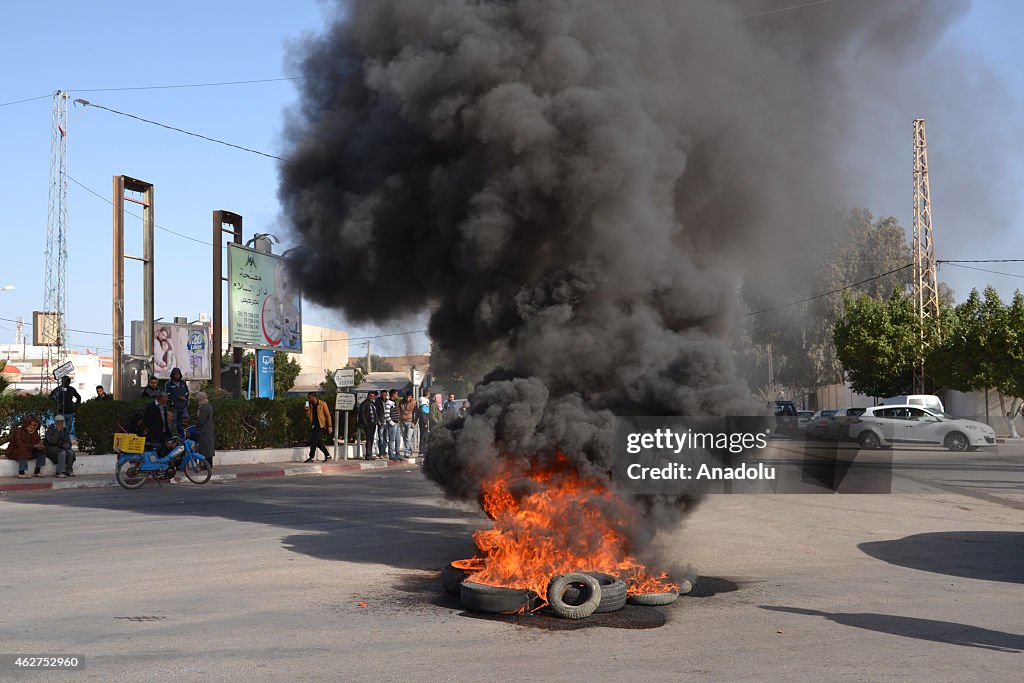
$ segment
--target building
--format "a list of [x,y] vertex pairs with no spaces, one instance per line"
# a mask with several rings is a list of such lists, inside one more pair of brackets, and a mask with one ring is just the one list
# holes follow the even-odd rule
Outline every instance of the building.
[[[29,393],[39,393],[46,384],[48,378],[50,388],[55,387],[57,383],[50,374],[51,370],[47,366],[47,348],[22,344],[0,345],[0,359],[6,360],[5,378],[12,382],[11,390]],[[96,395],[95,387],[100,384],[109,392],[111,388],[113,366],[111,357],[88,352],[84,353],[70,351],[66,359],[73,363],[72,384],[86,401]]]
[[302,393],[313,390],[318,390],[327,373],[347,366],[349,361],[349,353],[348,332],[306,324],[302,324],[302,354],[291,354],[302,368],[290,393]]

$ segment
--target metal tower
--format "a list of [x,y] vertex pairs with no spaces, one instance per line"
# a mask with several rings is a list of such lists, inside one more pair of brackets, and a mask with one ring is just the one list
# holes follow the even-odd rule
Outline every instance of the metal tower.
[[47,345],[47,366],[44,370],[44,385],[48,389],[52,370],[62,363],[67,355],[66,302],[67,246],[68,211],[67,206],[67,136],[68,92],[57,90],[53,94],[50,158],[50,181],[48,199],[47,238],[45,259],[44,312],[57,314],[51,318],[52,329],[46,331],[51,345]]
[[929,328],[938,326],[940,313],[933,235],[928,168],[925,119],[919,118],[914,120],[914,204],[913,215],[914,235],[913,250],[914,276],[913,293],[915,310],[919,321],[919,336],[922,360],[915,369],[914,376],[915,392],[925,393],[925,371],[923,358],[928,342]]

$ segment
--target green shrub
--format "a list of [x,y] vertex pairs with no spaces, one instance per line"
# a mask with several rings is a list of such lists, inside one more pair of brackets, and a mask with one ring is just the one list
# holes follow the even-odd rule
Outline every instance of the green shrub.
[[151,401],[146,399],[130,401],[102,401],[92,400],[82,403],[76,414],[76,431],[79,451],[96,454],[111,453],[114,433],[125,431],[132,416],[137,413],[140,418],[145,408]]
[[[305,411],[305,397],[284,397],[277,399],[259,399],[247,400],[228,398],[212,400],[216,449],[229,450],[302,446],[308,442],[309,424]],[[113,434],[128,426],[131,417],[137,414],[141,417],[150,400],[142,399],[134,401],[86,401],[77,410],[76,427],[79,449],[83,452],[99,454],[112,452]],[[56,405],[47,397],[33,396],[5,396],[0,399],[0,442],[4,441],[11,428],[18,425],[29,414],[35,414],[45,423],[52,419]],[[350,442],[356,439],[355,412],[350,414]],[[193,399],[190,403],[189,411],[194,423],[199,408]],[[333,444],[333,433],[324,434],[324,444]]]
[[27,415],[36,415],[45,427],[55,416],[56,403],[47,396],[33,395],[7,394],[0,397],[0,442],[6,442],[9,438],[11,430],[21,424]]

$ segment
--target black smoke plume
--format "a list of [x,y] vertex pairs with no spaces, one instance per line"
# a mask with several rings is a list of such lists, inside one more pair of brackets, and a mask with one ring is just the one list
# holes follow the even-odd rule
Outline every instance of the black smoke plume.
[[[735,373],[729,348],[740,318],[737,294],[742,278],[753,273],[782,284],[798,269],[802,243],[842,202],[839,184],[844,128],[856,111],[858,93],[846,92],[845,64],[860,52],[908,54],[962,10],[962,2],[864,0],[745,18],[789,3],[652,0],[356,0],[339,5],[337,21],[298,51],[303,95],[286,128],[288,147],[279,194],[299,241],[310,249],[295,268],[308,299],[342,310],[352,322],[394,320],[433,308],[429,333],[444,361],[491,361],[495,369],[475,391],[471,416],[432,436],[425,471],[453,498],[476,500],[481,480],[504,460],[563,452],[588,472],[608,467],[612,415],[752,415],[751,395]],[[683,497],[646,498],[640,505],[653,527],[677,521],[686,507]],[[914,10],[923,10],[929,21],[919,26]]]

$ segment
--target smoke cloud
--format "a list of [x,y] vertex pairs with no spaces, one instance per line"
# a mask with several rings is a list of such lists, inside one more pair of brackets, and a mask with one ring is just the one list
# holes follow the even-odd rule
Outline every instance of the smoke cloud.
[[[817,227],[841,205],[842,132],[857,110],[857,92],[847,92],[846,62],[865,52],[894,56],[918,49],[965,9],[961,1],[837,2],[829,13],[808,10],[742,18],[790,3],[652,0],[357,0],[339,5],[338,21],[299,49],[303,99],[285,126],[289,149],[281,170],[280,197],[306,256],[294,265],[308,299],[343,311],[351,322],[387,322],[434,308],[429,325],[439,362],[490,362],[495,369],[475,391],[471,415],[432,435],[425,471],[453,498],[476,500],[481,479],[510,459],[565,452],[584,472],[600,472],[609,466],[612,415],[752,415],[757,409],[735,371],[729,347],[740,321],[737,291],[744,276],[784,286]],[[646,498],[637,506],[655,526],[677,522],[689,501],[666,496]]]

